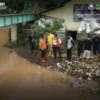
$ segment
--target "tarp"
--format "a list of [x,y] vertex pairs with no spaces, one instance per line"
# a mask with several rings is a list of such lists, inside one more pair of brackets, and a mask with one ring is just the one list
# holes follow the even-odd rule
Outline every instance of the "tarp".
[[[90,19],[89,18],[88,19],[84,19],[80,22],[80,25],[78,29],[78,33],[81,33],[81,32],[85,31],[86,33],[97,33],[97,34],[100,34],[100,24],[98,23],[97,22],[95,18],[92,18],[92,19],[91,18]],[[97,31],[96,29],[98,29]],[[96,30],[96,31],[95,30]]]

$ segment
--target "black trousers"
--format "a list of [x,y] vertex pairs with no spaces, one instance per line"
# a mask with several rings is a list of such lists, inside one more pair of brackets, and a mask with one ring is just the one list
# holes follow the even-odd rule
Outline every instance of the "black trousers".
[[44,58],[46,54],[46,50],[41,50],[40,48],[41,52],[41,58]]
[[67,60],[71,61],[72,55],[72,48],[68,49],[67,50]]
[[30,43],[30,50],[32,54],[34,49],[35,51],[36,49],[36,45],[34,43]]
[[61,61],[62,59],[61,55],[61,51],[60,47],[53,47],[53,49],[55,60],[57,56],[57,51],[58,51],[60,59]]
[[78,57],[80,57],[82,52],[83,52],[83,48],[79,47],[78,48]]
[[100,50],[99,45],[93,45],[93,53],[96,54],[97,54],[97,51],[100,55]]

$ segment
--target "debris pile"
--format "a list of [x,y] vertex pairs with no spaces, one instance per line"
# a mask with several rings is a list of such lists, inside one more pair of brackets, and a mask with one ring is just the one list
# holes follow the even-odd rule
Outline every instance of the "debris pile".
[[25,48],[21,47],[18,48],[13,48],[17,53],[18,54],[22,57],[26,58],[28,60],[33,63],[35,63],[48,69],[53,71],[62,72],[66,74],[69,74],[75,77],[79,78],[81,77],[83,79],[92,80],[96,80],[94,79],[99,78],[100,80],[100,57],[96,56],[95,56],[92,58],[88,60],[83,61],[80,59],[81,60],[77,60],[77,56],[75,55],[73,55],[72,60],[72,62],[69,62],[65,60],[65,58],[62,59],[62,61],[57,60],[59,59],[59,58],[55,60],[54,59],[53,57],[47,57],[46,61],[48,62],[44,63],[40,62],[39,57],[40,59],[40,53],[37,53],[37,57],[35,54],[31,55],[30,56],[30,51]]
[[74,61],[70,62],[66,61],[61,62],[57,62],[56,66],[48,66],[47,69],[55,71],[61,72],[72,75],[76,77],[83,77],[81,78],[89,80],[93,80],[97,77],[100,77],[100,62],[96,56],[95,58],[89,59],[91,60],[81,61]]

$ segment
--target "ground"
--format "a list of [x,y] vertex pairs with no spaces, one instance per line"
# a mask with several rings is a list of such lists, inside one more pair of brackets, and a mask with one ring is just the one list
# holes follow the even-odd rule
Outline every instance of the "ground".
[[[45,60],[46,58],[46,63],[44,63],[39,60],[40,56],[40,51],[36,52],[38,53],[34,52],[32,55],[30,52],[30,50],[22,46],[18,46],[20,47],[13,47],[12,49],[20,56],[26,59],[32,63],[32,64],[36,64],[46,68],[49,70],[52,70],[57,72],[61,72],[65,74],[68,74],[78,79],[73,83],[72,82],[72,87],[78,89],[75,91],[80,91],[80,90],[84,91],[84,83],[85,85],[85,86],[89,88],[90,94],[95,95],[96,93],[96,95],[100,94],[100,58],[98,57],[97,56],[89,60],[84,61],[80,60],[77,60],[77,58],[74,54],[73,57],[72,62],[70,63],[66,61],[66,57],[64,54],[62,61],[59,60],[59,56],[56,60],[52,57],[46,57]],[[90,82],[91,84],[93,80],[94,81],[98,84],[95,86],[89,86],[89,84],[86,85],[86,83]],[[63,80],[61,79],[60,81],[62,82]],[[78,87],[82,86],[81,87],[81,88]],[[99,70],[99,74],[98,72]]]
[[57,64],[55,62],[59,61],[59,58],[58,60],[54,60],[54,58],[50,57],[46,57],[45,60],[46,58],[46,63],[44,63],[39,60],[40,58],[40,51],[37,51],[37,53],[35,52],[34,51],[32,55],[30,52],[30,50],[22,46],[17,47],[13,48],[12,48],[18,55],[24,58],[25,58],[32,63],[34,63],[42,66],[43,67],[54,66]]
[[[31,55],[28,49],[23,47],[18,47],[10,49],[4,47],[0,47],[0,52],[2,52],[0,55],[0,100],[39,100],[43,99],[46,100],[50,99],[55,100],[55,99],[60,100],[100,100],[100,90],[99,86],[100,80],[98,76],[98,82],[93,80],[89,81],[86,80],[81,77],[77,77],[77,75],[70,74],[73,72],[74,72],[73,69],[75,67],[76,70],[78,68],[76,67],[69,66],[69,65],[76,64],[76,65],[80,62],[76,62],[75,57],[73,57],[73,61],[72,64],[67,62],[66,61],[64,57],[63,60],[64,61],[59,61],[59,59],[55,62],[54,58],[48,58],[47,62],[45,63],[40,62],[39,58],[39,53],[37,54],[38,56],[34,55]],[[30,59],[32,63],[30,63],[27,59]],[[83,70],[82,67],[80,67],[82,72],[82,70]],[[37,60],[37,62],[35,62],[33,61]],[[91,62],[87,62],[86,64],[89,63]],[[84,64],[83,65],[79,64],[79,65],[83,66]],[[33,58],[29,58],[31,57],[35,57]],[[27,58],[26,60],[25,56]],[[68,72],[68,73],[65,72],[69,71]],[[89,78],[91,78],[90,75]],[[49,70],[54,70],[52,71]]]
[[[12,49],[20,56],[24,58],[25,58],[32,63],[37,64],[48,69],[62,72],[65,73],[63,72],[67,72],[74,75],[74,74],[78,73],[79,70],[79,73],[82,73],[80,74],[81,76],[87,73],[84,72],[88,71],[86,72],[92,73],[90,74],[94,76],[95,73],[96,75],[96,71],[100,74],[100,56],[95,56],[92,58],[88,60],[87,59],[83,61],[82,59],[78,59],[77,54],[73,54],[72,57],[72,62],[70,62],[66,61],[66,54],[62,54],[62,60],[61,62],[58,56],[56,60],[55,61],[54,57],[45,57],[46,61],[46,63],[41,62],[40,59],[40,51],[38,50],[37,52],[33,52],[33,54],[31,54],[29,49],[22,46],[18,46],[20,47],[13,47]],[[78,74],[74,76],[80,77],[78,75]],[[97,76],[100,76],[100,75],[99,75]]]
[[91,59],[89,60],[85,60],[83,61],[82,59],[78,60],[77,55],[73,55],[72,60],[72,62],[70,62],[66,61],[66,54],[63,54],[62,57],[62,61],[60,61],[59,56],[55,61],[54,57],[45,57],[46,61],[46,63],[44,63],[39,60],[40,58],[40,51],[35,52],[34,51],[32,55],[30,52],[30,50],[22,46],[18,46],[20,47],[12,48],[19,56],[20,56],[27,59],[29,61],[34,64],[37,64],[50,70],[61,72],[69,74],[75,76],[79,78],[81,77],[85,79],[91,80],[98,79],[99,76],[100,78],[100,58],[99,56],[95,56]]

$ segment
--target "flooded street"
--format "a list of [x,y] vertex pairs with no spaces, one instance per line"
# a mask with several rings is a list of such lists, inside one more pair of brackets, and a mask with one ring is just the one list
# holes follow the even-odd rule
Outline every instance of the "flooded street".
[[9,36],[9,32],[10,26],[6,26],[8,27],[0,27],[0,45],[2,45],[8,42],[9,41],[9,37],[7,36]]
[[[72,77],[58,72],[49,71],[46,69],[38,65],[35,65],[20,57],[13,51],[4,47],[0,47],[0,100],[34,100],[32,99],[38,100],[42,99],[46,100],[50,99],[55,100],[53,99],[64,100],[66,99],[71,100],[98,100],[100,99],[96,96],[89,95],[88,91],[87,90],[86,91],[87,87],[86,85],[85,88],[74,89],[69,85],[76,80]],[[90,88],[92,83],[92,86],[92,87],[95,86],[95,83],[93,83],[91,81]]]

